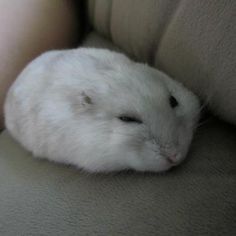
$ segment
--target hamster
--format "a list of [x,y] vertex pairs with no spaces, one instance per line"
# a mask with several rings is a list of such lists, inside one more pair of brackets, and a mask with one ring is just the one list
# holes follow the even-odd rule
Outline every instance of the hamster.
[[198,98],[181,84],[173,80],[162,72],[141,63],[136,63],[123,54],[104,49],[84,48],[46,52],[31,62],[21,73],[8,91],[5,103],[5,126],[12,136],[36,157],[45,158],[57,162],[71,164],[90,172],[107,172],[128,169],[157,172],[166,171],[182,162],[186,156],[199,118],[200,106]]

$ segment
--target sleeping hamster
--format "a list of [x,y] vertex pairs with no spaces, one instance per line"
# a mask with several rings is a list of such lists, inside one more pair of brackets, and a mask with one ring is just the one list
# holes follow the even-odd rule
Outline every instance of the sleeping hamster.
[[182,85],[161,72],[144,64],[134,62],[124,55],[104,49],[81,48],[71,50],[53,51],[45,53],[37,58],[26,67],[10,88],[5,103],[5,116],[6,126],[13,137],[35,156],[63,163],[68,163],[91,172],[106,172],[127,169],[132,169],[140,171],[153,171],[158,172],[165,171],[183,161],[188,151],[199,116],[199,102],[196,96]]

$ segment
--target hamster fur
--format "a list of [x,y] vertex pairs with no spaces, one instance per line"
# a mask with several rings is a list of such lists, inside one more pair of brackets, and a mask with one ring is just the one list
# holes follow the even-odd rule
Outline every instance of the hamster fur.
[[11,135],[36,157],[45,158],[58,162],[72,164],[78,167],[91,172],[105,172],[129,169],[141,171],[152,171],[159,172],[167,170],[183,161],[188,151],[199,116],[199,102],[196,96],[179,83],[171,79],[165,74],[144,64],[134,62],[124,55],[104,49],[80,48],[71,50],[51,51],[43,54],[29,64],[18,77],[9,90],[5,103],[5,124]]

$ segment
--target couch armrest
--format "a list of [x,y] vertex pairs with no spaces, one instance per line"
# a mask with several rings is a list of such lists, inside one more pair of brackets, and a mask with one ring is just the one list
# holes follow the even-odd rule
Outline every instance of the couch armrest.
[[73,46],[78,40],[80,28],[78,19],[78,14],[77,3],[72,0],[59,0],[55,1],[41,0],[42,1],[23,0],[19,1],[15,0],[10,1],[6,0],[0,1],[0,56],[1,54],[0,63],[0,131],[3,127],[3,104],[6,93],[9,87],[19,73],[28,62],[38,55],[47,50],[59,48],[65,48]]

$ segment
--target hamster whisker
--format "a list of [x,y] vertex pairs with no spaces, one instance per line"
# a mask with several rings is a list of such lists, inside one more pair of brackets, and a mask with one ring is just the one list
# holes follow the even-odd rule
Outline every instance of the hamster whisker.
[[113,133],[123,135],[131,137],[135,137],[135,135],[125,133],[119,132],[115,132]]
[[209,101],[207,101],[203,103],[199,108],[199,112],[203,111],[205,107],[206,108],[209,104]]
[[209,121],[213,119],[213,117],[210,117],[205,120],[199,123],[196,127],[197,128],[201,127],[205,124],[210,122]]
[[205,98],[207,99],[204,99],[204,101],[202,105],[200,106],[199,110],[200,112],[209,105],[211,100],[213,96],[213,93],[210,94],[210,95]]
[[205,109],[201,114],[201,116],[199,122],[197,123],[195,128],[201,127],[202,126],[208,122],[213,118],[213,116],[209,110],[207,109]]

